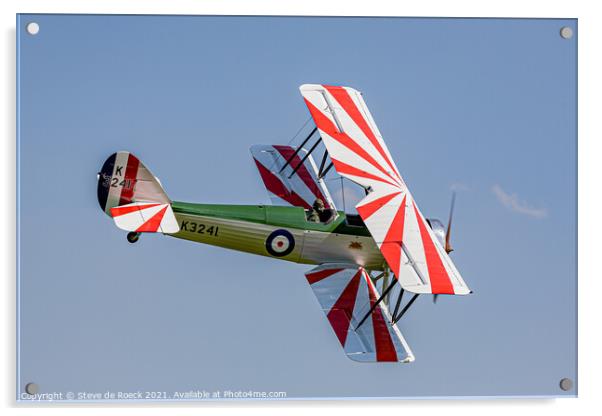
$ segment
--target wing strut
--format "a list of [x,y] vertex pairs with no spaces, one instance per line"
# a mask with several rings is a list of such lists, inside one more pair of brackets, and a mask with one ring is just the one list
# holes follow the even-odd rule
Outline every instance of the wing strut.
[[360,321],[356,328],[355,329],[356,331],[360,328],[367,318],[371,315],[374,310],[384,299],[397,282],[397,278],[394,278],[392,283],[386,288],[382,294]]
[[414,294],[414,295],[410,300],[408,303],[402,310],[399,314],[398,316],[393,318],[392,324],[396,324],[398,321],[407,311],[417,298],[420,295],[418,294]]
[[318,139],[310,149],[293,170],[291,174],[289,175],[289,179],[291,178],[304,163],[305,161],[315,149],[322,140],[321,136]]
[[372,282],[375,283],[382,278],[385,274],[385,272],[383,272],[376,276],[377,277],[372,278]]
[[322,176],[322,172],[324,168],[326,160],[327,160],[328,152],[329,151],[325,150],[323,156],[318,173],[318,177],[321,178]]
[[[279,173],[283,173],[282,172],[290,163],[297,155],[306,143],[307,143],[317,130],[317,127],[314,127],[314,128],[306,138],[301,144],[302,145],[298,146],[294,153],[288,158],[283,166],[280,170]],[[302,163],[298,164],[301,165]]]
[[401,301],[405,291],[403,288],[401,288],[400,293],[397,299],[396,303],[392,316],[394,317],[396,316],[401,303]]
[[321,179],[325,177],[329,170],[333,167],[333,163],[331,162],[327,168],[322,172],[320,172],[319,177],[319,179]]

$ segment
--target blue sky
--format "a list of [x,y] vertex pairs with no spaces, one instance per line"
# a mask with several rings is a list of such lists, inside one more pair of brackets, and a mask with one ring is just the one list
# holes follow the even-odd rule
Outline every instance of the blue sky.
[[[576,378],[576,39],[562,40],[558,30],[567,24],[577,31],[575,20],[179,17],[23,15],[17,25],[19,41],[20,223],[20,387],[33,380],[42,391],[185,391],[190,389],[286,391],[289,397],[469,395],[565,395],[557,386],[562,377]],[[172,200],[208,203],[255,204],[269,201],[247,150],[253,143],[286,144],[309,116],[297,89],[303,83],[341,84],[361,90],[401,172],[425,215],[446,220],[452,187],[458,189],[452,256],[474,294],[467,297],[443,298],[434,306],[428,297],[419,298],[400,326],[417,359],[412,365],[366,365],[347,360],[303,276],[308,267],[158,236],[145,236],[133,246],[96,205],[96,173],[107,156],[118,150],[132,150],[159,177]],[[23,26],[33,19],[41,25],[38,36],[27,35]]]

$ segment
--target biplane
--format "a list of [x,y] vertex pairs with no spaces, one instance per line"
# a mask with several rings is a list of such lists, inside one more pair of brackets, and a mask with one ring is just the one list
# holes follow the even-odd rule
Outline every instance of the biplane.
[[[451,209],[447,228],[438,220],[425,218],[405,183],[365,103],[361,93],[349,87],[318,85],[301,85],[300,90],[315,126],[299,146],[279,145],[255,145],[249,150],[274,205],[231,205],[201,204],[171,201],[160,182],[142,162],[130,152],[120,151],[108,157],[99,173],[97,193],[100,206],[119,228],[128,231],[127,240],[133,244],[143,233],[160,233],[182,239],[314,266],[304,274],[339,342],[350,359],[363,362],[412,362],[415,357],[399,329],[399,322],[419,295],[464,295],[471,292],[450,258]],[[333,166],[338,175],[364,188],[365,196],[356,206],[357,216],[336,208],[324,178]],[[312,155],[319,143],[323,143],[324,152],[318,167]]]

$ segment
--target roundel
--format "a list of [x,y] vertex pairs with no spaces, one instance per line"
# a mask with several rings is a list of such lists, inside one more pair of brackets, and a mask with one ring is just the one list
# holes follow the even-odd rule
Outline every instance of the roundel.
[[269,254],[278,257],[286,256],[292,252],[295,246],[295,241],[293,235],[288,231],[283,229],[279,229],[271,233],[266,240],[266,248]]

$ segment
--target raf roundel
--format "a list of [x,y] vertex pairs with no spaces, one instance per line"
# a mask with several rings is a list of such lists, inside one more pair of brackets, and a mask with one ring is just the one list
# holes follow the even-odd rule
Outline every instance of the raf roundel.
[[295,246],[295,241],[293,235],[288,231],[283,229],[279,229],[271,233],[266,240],[266,248],[269,254],[278,257],[282,257],[287,255],[291,253]]

